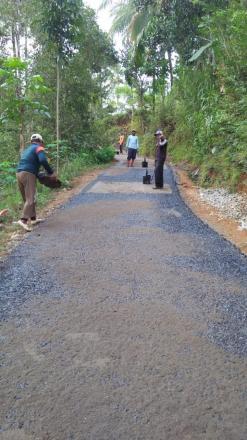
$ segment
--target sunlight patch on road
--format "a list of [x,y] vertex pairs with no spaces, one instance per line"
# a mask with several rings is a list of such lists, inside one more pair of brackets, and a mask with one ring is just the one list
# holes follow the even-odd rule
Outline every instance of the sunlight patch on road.
[[141,182],[97,182],[87,191],[93,193],[127,193],[125,194],[138,193],[167,194],[171,194],[172,192],[170,185],[164,185],[164,189],[158,189],[154,190],[152,185],[145,185]]
[[14,429],[4,432],[3,431],[0,435],[0,439],[3,440],[35,440],[35,439],[32,435],[24,433],[23,430],[19,429]]

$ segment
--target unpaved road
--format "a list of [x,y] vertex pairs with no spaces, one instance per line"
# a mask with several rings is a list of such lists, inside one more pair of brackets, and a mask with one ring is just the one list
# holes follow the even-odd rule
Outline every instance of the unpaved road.
[[166,186],[164,191],[153,191],[150,186],[141,184],[144,170],[139,167],[128,169],[121,163],[105,171],[67,204],[59,209],[23,241],[1,266],[0,296],[1,300],[1,381],[0,440],[247,440],[246,402],[247,398],[246,371],[247,341],[246,307],[247,303],[247,259],[232,245],[195,217],[182,201],[177,191],[171,171],[166,169]]

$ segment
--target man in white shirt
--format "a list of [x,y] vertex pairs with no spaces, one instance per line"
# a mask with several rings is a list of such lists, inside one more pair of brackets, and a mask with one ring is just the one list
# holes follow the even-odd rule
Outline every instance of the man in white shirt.
[[128,148],[127,167],[133,167],[134,161],[136,157],[137,152],[139,147],[139,141],[137,136],[136,135],[136,130],[133,129],[131,133],[128,137],[126,145],[126,148]]

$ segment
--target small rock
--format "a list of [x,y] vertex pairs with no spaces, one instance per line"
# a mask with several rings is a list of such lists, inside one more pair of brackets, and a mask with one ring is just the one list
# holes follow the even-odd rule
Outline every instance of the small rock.
[[11,239],[14,240],[20,239],[18,238],[20,237],[18,233],[14,233],[11,235]]
[[241,218],[240,225],[238,228],[239,230],[243,230],[247,229],[247,221],[246,221],[242,219]]

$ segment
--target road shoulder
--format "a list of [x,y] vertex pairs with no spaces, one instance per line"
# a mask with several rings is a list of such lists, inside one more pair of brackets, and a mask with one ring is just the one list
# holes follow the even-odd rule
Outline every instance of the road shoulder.
[[197,187],[189,177],[186,171],[182,170],[178,167],[173,167],[177,180],[178,188],[182,198],[192,211],[204,222],[217,232],[235,245],[243,254],[247,255],[247,230],[240,230],[239,225],[239,221],[224,216],[220,210],[202,200],[199,194],[199,187]]

